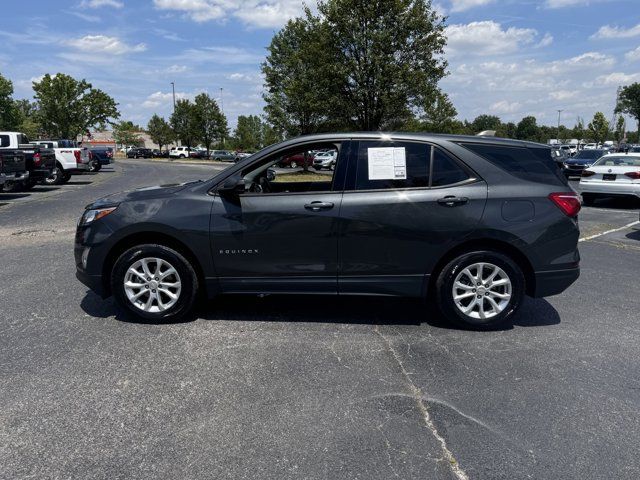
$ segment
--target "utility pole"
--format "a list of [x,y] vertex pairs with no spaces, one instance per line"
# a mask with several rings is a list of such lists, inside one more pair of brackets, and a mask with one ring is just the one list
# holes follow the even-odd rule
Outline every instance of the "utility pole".
[[558,109],[557,112],[558,112],[558,116],[557,133],[557,140],[560,141],[560,120],[561,112],[563,111],[562,109]]
[[[223,87],[220,87],[220,110],[222,114],[223,115],[224,115],[223,96]],[[224,144],[225,140],[224,135],[223,133],[221,140],[222,148],[224,148]]]
[[175,113],[176,102],[175,97],[175,82],[172,81],[171,83],[172,87],[173,103],[173,112]]

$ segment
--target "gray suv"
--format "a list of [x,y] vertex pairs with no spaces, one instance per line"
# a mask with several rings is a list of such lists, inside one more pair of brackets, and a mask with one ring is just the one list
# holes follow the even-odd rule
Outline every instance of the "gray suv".
[[[496,138],[417,134],[346,133],[305,136],[274,145],[232,166],[209,180],[144,189],[107,196],[87,206],[78,224],[75,251],[78,279],[104,297],[114,295],[119,304],[130,313],[150,321],[174,321],[191,313],[197,295],[287,293],[400,296],[429,298],[449,320],[476,328],[492,328],[509,320],[520,306],[524,295],[539,297],[559,294],[579,277],[578,228],[579,197],[570,188],[544,145]],[[271,168],[292,155],[308,156],[316,150],[337,150],[336,167],[331,171],[277,171]]]

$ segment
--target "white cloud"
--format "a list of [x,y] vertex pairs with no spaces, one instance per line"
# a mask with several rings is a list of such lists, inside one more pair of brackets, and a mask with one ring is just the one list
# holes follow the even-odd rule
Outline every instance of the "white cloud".
[[451,12],[461,12],[473,8],[489,4],[494,2],[496,0],[451,0]]
[[597,32],[590,37],[593,39],[611,39],[630,38],[640,36],[640,23],[634,26],[629,28],[625,28],[616,26],[605,25],[599,28]]
[[[169,105],[173,103],[173,92],[164,93],[160,91],[158,91],[149,95],[145,101],[141,104],[145,108],[157,108],[161,106]],[[181,99],[187,98],[189,96],[183,92],[176,92],[175,95],[176,100]]]
[[92,8],[109,7],[116,8],[120,9],[124,7],[124,2],[117,0],[83,0],[80,4],[80,8]]
[[222,21],[231,16],[239,19],[248,25],[261,28],[269,28],[280,27],[290,19],[302,13],[303,2],[296,0],[245,0],[241,2],[236,2],[229,0],[154,0],[155,7],[161,10],[170,10],[184,13],[190,19],[197,22],[204,22],[216,20]]
[[597,76],[596,83],[600,85],[613,86],[617,86],[632,83],[640,80],[640,73],[628,74],[621,72],[615,72],[605,75]]
[[561,90],[557,91],[554,91],[550,92],[549,96],[554,100],[558,100],[560,101],[567,100],[575,98],[578,96],[578,91],[574,90]]
[[554,38],[551,34],[547,32],[541,40],[537,43],[536,47],[539,48],[543,48],[548,46],[552,44],[554,40]]
[[172,66],[168,67],[166,71],[169,73],[182,73],[187,71],[188,67],[184,65],[170,65]]
[[490,106],[490,112],[493,113],[500,114],[509,113],[513,113],[519,110],[521,106],[521,104],[517,102],[510,102],[506,100],[501,100],[496,102]]
[[594,3],[593,0],[546,0],[545,6],[549,8],[562,8],[572,6],[587,5],[591,3]]
[[635,49],[626,53],[625,58],[630,61],[636,61],[640,60],[640,46]]
[[538,33],[534,29],[510,27],[504,31],[499,23],[492,21],[480,21],[467,24],[455,24],[447,26],[445,33],[448,38],[446,53],[451,56],[460,54],[465,55],[475,55],[482,56],[511,53],[516,51],[523,45],[532,43]]
[[112,37],[101,35],[88,35],[86,36],[66,41],[66,44],[79,50],[84,52],[95,53],[100,53],[116,55],[120,55],[128,53],[141,52],[146,50],[146,45],[142,43],[135,45],[128,45],[116,37]]

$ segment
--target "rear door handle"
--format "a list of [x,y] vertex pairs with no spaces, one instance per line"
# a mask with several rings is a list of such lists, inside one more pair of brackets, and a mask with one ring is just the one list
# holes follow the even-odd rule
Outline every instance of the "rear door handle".
[[462,205],[468,203],[469,198],[465,197],[448,196],[438,199],[437,203],[443,206],[452,207],[459,205]]
[[334,204],[330,202],[315,201],[308,204],[304,204],[304,208],[308,210],[315,211],[328,210],[333,208]]

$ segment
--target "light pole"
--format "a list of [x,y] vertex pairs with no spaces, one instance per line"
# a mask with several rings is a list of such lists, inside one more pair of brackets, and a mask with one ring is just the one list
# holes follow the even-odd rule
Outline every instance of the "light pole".
[[172,87],[173,105],[173,110],[175,114],[175,108],[176,104],[175,97],[175,82],[172,81],[171,83]]
[[[223,115],[224,115],[223,98],[223,87],[220,87],[220,110],[222,114]],[[224,144],[225,140],[224,135],[223,133],[221,140],[222,148],[224,148]]]
[[563,111],[562,109],[558,109],[557,111],[558,113],[557,136],[557,140],[560,141],[560,137],[559,139],[560,133],[559,134],[560,125],[560,120],[561,112]]

